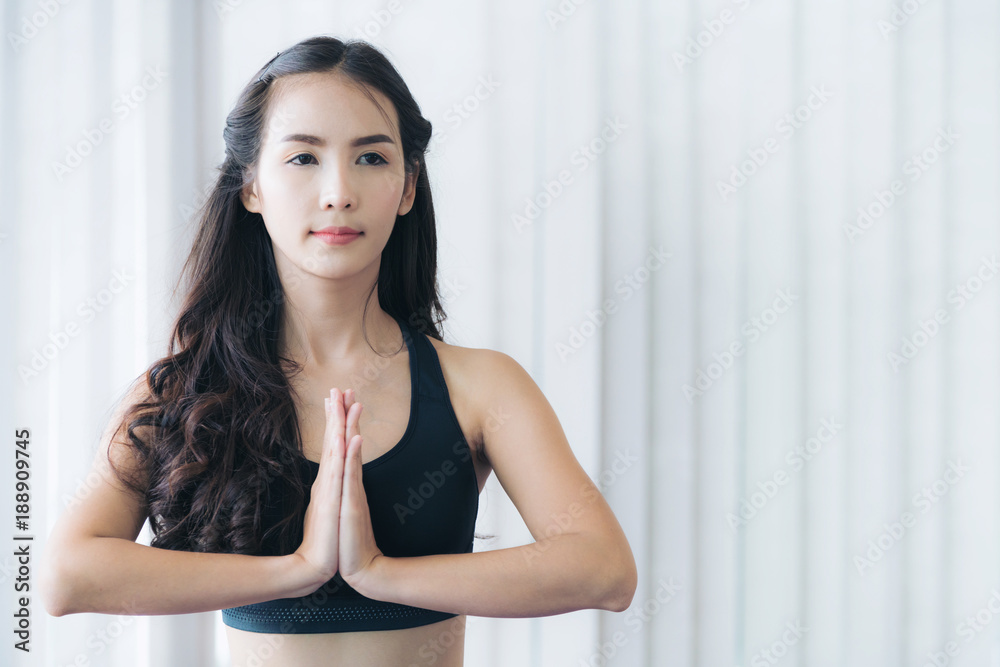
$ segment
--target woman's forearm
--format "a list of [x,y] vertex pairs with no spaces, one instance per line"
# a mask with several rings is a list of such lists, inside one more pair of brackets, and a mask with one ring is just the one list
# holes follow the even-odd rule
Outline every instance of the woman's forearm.
[[47,611],[56,616],[85,612],[134,615],[180,614],[209,611],[279,598],[306,595],[321,585],[303,559],[294,554],[283,556],[259,556],[167,550],[148,546],[117,537],[92,537],[73,541],[58,554],[47,554],[42,577],[42,594]]
[[584,534],[570,533],[547,538],[528,545],[474,553],[432,555],[417,557],[395,557],[379,556],[361,581],[351,585],[364,595],[376,599],[441,611],[487,617],[530,617],[550,615],[591,608],[621,611],[628,607],[635,590],[635,565],[631,555],[615,557],[605,549],[607,543]]

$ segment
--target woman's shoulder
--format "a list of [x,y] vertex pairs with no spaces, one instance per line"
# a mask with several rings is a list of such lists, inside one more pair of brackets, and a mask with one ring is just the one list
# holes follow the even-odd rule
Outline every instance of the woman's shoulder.
[[435,349],[446,376],[450,373],[454,378],[468,389],[472,389],[474,385],[482,385],[486,378],[491,378],[491,381],[500,381],[510,378],[510,373],[521,368],[517,361],[505,353],[493,349],[468,347],[445,342],[429,336],[429,341]]
[[427,336],[437,354],[452,405],[471,446],[478,451],[481,446],[484,428],[489,420],[496,418],[496,407],[503,396],[515,391],[527,374],[515,360],[507,354],[493,349],[468,347],[448,343]]
[[499,398],[513,391],[524,388],[525,383],[534,383],[527,371],[510,355],[494,349],[468,347],[452,344],[428,337],[438,356],[444,377],[454,403],[457,395],[465,399],[480,419]]

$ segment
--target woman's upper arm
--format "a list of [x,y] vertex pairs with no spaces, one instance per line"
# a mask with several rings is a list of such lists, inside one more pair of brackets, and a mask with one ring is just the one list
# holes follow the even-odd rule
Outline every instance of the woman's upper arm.
[[601,493],[577,460],[553,408],[529,374],[510,356],[494,350],[481,350],[476,373],[491,380],[478,383],[479,389],[476,396],[477,412],[481,416],[483,449],[500,483],[518,510],[535,540],[565,533],[588,533],[605,537],[619,547],[628,548],[620,525]]
[[[127,487],[116,477],[109,464],[109,455],[118,468],[133,476],[137,470],[132,448],[127,440],[126,427],[118,428],[126,409],[146,397],[145,377],[141,378],[120,402],[105,429],[94,457],[90,470],[67,503],[50,536],[50,545],[62,541],[93,537],[116,537],[136,541],[147,516],[144,498]],[[141,429],[137,429],[137,434],[144,435]]]

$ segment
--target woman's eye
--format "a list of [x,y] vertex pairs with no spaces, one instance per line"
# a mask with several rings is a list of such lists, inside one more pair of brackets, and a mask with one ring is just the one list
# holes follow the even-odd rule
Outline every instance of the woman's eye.
[[370,156],[378,160],[375,162],[369,162],[370,165],[373,166],[380,164],[385,164],[388,162],[378,154],[373,152],[370,152],[363,155],[358,159],[363,159]]
[[[363,155],[358,159],[363,160],[369,160],[365,163],[371,166],[375,166],[388,163],[383,157],[378,154],[373,152],[370,152]],[[296,164],[304,167],[308,162],[304,163],[298,160],[301,158],[305,158],[309,160],[315,161],[315,157],[307,153],[303,153],[295,156],[288,161],[289,164]]]

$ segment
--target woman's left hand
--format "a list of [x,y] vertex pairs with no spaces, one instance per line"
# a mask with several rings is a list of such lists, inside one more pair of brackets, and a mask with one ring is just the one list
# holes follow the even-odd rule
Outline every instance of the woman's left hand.
[[357,590],[357,586],[371,571],[375,560],[383,555],[376,543],[373,532],[370,513],[362,480],[362,468],[361,451],[362,437],[359,430],[361,403],[355,403],[353,390],[349,389],[344,393],[344,403],[347,416],[344,441],[348,443],[344,465],[339,527],[339,572],[346,583]]

